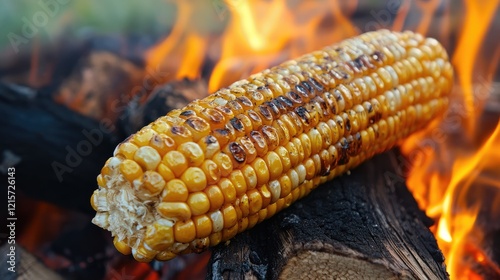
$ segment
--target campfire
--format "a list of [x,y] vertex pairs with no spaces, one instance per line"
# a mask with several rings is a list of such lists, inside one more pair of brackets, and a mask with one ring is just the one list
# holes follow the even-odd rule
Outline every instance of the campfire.
[[[194,0],[190,1],[167,1],[161,5],[173,16],[165,21],[154,21],[163,32],[151,35],[122,33],[104,35],[93,32],[75,40],[66,33],[46,43],[40,12],[24,18],[22,28],[7,35],[9,42],[0,55],[5,62],[0,69],[0,107],[7,116],[2,123],[2,136],[11,131],[14,137],[0,140],[0,166],[16,170],[18,224],[15,235],[19,260],[28,259],[37,265],[19,265],[23,275],[47,279],[59,276],[114,279],[176,279],[248,275],[273,278],[299,276],[302,260],[316,262],[326,276],[340,272],[330,268],[332,261],[351,270],[363,267],[384,277],[412,277],[445,278],[444,265],[450,279],[494,279],[500,277],[500,78],[498,71],[500,56],[496,34],[500,29],[499,0],[471,1],[401,0],[378,3],[371,1],[296,1]],[[89,223],[95,213],[90,206],[89,199],[100,181],[96,177],[117,144],[157,118],[251,75],[363,33],[380,29],[400,31],[410,30],[439,41],[449,54],[454,72],[454,82],[447,111],[424,129],[399,142],[399,147],[369,160],[351,173],[324,184],[305,198],[265,222],[208,252],[182,256],[168,262],[140,263],[115,251],[110,234]],[[76,7],[59,4],[62,17],[46,17],[62,21]],[[32,30],[32,38],[22,32]]]

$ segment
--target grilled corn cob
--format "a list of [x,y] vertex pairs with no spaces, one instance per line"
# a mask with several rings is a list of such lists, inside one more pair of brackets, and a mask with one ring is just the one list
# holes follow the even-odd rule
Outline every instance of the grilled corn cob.
[[99,187],[92,196],[91,203],[97,214],[93,220],[95,224],[112,232],[116,249],[125,254],[132,254],[138,261],[167,260],[184,253],[198,252],[227,240],[278,212],[309,193],[312,189],[357,165],[374,155],[392,147],[401,139],[424,126],[446,109],[452,84],[452,69],[444,49],[437,41],[411,32],[398,33],[383,30],[364,34],[261,72],[161,117],[121,143],[106,163],[97,179]]

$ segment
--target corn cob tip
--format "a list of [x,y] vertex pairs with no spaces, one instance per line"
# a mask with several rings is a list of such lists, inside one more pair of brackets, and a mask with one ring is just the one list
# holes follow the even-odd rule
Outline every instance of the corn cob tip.
[[168,260],[180,254],[199,252],[216,245],[268,218],[306,195],[318,185],[339,175],[374,155],[392,147],[401,139],[424,126],[443,112],[447,105],[447,95],[451,89],[453,72],[444,48],[436,41],[411,32],[401,33],[381,30],[363,34],[256,74],[156,120],[119,144],[113,155],[105,164],[97,178],[98,188],[91,197],[91,204],[96,213],[93,223],[111,232],[114,237],[114,245],[122,254],[132,254],[139,261]]

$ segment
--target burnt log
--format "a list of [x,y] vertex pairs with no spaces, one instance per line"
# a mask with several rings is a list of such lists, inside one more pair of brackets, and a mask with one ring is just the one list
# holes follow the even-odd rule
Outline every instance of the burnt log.
[[433,222],[419,208],[406,186],[398,163],[399,153],[393,150],[373,158],[351,172],[320,186],[306,197],[298,201],[272,218],[258,225],[253,229],[238,235],[232,240],[214,248],[208,268],[207,278],[212,279],[395,279],[447,279],[443,256],[437,246],[436,240],[428,228]]

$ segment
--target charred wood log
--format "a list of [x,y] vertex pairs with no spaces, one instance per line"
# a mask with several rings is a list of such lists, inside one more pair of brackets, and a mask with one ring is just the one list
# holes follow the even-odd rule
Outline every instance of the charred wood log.
[[366,278],[385,279],[447,279],[443,256],[437,246],[436,241],[428,228],[433,222],[421,212],[398,172],[397,151],[391,151],[376,157],[357,168],[349,175],[344,175],[319,187],[308,196],[251,230],[238,235],[232,240],[215,248],[209,264],[208,278],[213,279],[360,279]]

